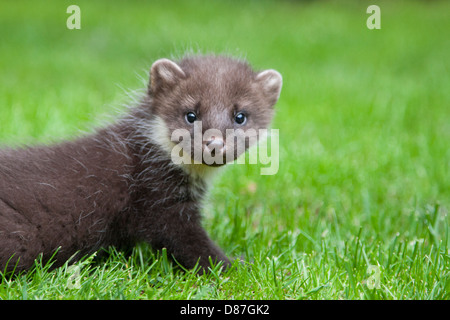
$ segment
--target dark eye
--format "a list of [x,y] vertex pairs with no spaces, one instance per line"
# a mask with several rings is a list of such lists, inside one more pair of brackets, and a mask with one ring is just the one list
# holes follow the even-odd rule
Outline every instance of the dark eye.
[[186,115],[186,121],[189,123],[193,123],[197,120],[197,116],[196,115],[194,112],[188,112]]
[[243,124],[245,123],[247,118],[245,114],[241,113],[239,113],[235,115],[235,122],[238,124]]

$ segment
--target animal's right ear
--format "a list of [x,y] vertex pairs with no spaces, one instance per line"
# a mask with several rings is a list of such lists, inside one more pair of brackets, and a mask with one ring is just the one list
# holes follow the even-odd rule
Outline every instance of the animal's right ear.
[[156,93],[162,90],[163,91],[172,88],[176,84],[182,79],[186,78],[186,74],[184,72],[177,64],[172,61],[168,59],[159,59],[153,63],[150,73],[150,84],[149,88],[151,93]]

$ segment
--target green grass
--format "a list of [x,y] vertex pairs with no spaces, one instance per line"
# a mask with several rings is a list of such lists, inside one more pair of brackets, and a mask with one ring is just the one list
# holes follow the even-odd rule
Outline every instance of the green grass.
[[[67,2],[30,1],[0,4],[0,143],[4,145],[54,141],[74,136],[98,123],[98,118],[113,114],[128,99],[123,89],[139,89],[145,85],[149,67],[156,58],[181,55],[187,49],[229,53],[246,57],[257,68],[275,68],[283,74],[284,86],[273,127],[280,129],[280,170],[275,176],[261,176],[257,166],[231,166],[216,182],[204,211],[204,226],[229,256],[243,259],[226,273],[215,267],[209,275],[199,276],[173,265],[164,252],[154,252],[144,245],[138,246],[130,257],[113,250],[107,259],[98,261],[91,256],[76,264],[77,268],[64,267],[51,271],[37,261],[35,271],[13,277],[0,276],[0,299],[449,299],[450,285],[449,218],[450,192],[450,38],[449,1],[376,1],[381,9],[381,30],[367,30],[366,25],[368,3],[361,1],[270,1],[228,2],[210,1],[205,4],[195,1],[144,4],[140,2],[77,1],[82,13],[82,30],[70,30],[65,27]],[[374,289],[370,282],[379,274],[380,287]],[[79,284],[72,285],[76,269],[80,276]],[[379,273],[373,273],[369,266],[377,266]]]

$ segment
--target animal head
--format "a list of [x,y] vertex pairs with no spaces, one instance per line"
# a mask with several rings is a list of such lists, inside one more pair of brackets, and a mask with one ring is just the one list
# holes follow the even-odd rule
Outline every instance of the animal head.
[[259,138],[259,129],[267,129],[274,114],[274,106],[280,95],[282,84],[282,77],[278,72],[272,69],[256,72],[246,62],[223,56],[194,56],[185,58],[178,62],[167,59],[161,59],[154,62],[151,68],[148,93],[152,101],[152,113],[157,121],[159,143],[171,154],[180,156],[184,163],[188,162],[213,166],[219,166],[236,159]]

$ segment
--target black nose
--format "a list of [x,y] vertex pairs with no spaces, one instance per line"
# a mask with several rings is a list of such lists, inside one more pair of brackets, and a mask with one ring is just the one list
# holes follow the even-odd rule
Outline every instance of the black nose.
[[209,152],[210,152],[211,156],[215,156],[217,152],[217,154],[222,154],[224,153],[225,145],[223,140],[218,138],[214,138],[208,141],[207,140],[206,147]]

